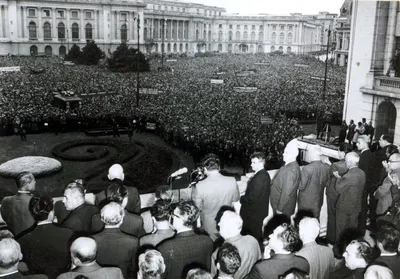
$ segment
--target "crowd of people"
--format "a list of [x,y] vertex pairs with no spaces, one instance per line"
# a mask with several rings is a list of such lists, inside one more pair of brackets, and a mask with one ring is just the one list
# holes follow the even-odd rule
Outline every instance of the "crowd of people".
[[[329,65],[326,98],[322,97],[322,81],[311,77],[323,77],[324,64],[314,57],[300,56],[269,56],[265,54],[249,55],[224,54],[211,57],[197,58],[180,58],[173,62],[164,62],[172,71],[152,71],[140,74],[140,88],[158,90],[158,94],[141,94],[139,107],[136,106],[135,91],[137,82],[135,74],[111,72],[101,67],[74,65],[63,65],[60,59],[53,57],[5,57],[0,59],[0,66],[21,66],[21,72],[3,72],[0,78],[2,84],[0,121],[2,129],[15,127],[17,121],[25,125],[26,131],[49,131],[49,127],[58,125],[71,127],[94,128],[107,120],[122,118],[156,122],[163,137],[172,143],[203,150],[202,155],[209,152],[216,152],[222,144],[225,150],[231,149],[238,153],[244,154],[243,150],[250,149],[249,153],[256,149],[260,149],[281,155],[280,145],[288,138],[301,135],[301,128],[294,119],[314,119],[317,111],[325,111],[335,119],[340,119],[345,80],[345,69],[334,65]],[[53,93],[69,92],[73,92],[82,99],[80,104],[72,104],[68,110],[52,105]],[[257,92],[236,92],[235,87],[257,87]],[[155,59],[150,61],[152,70],[160,67],[160,61]],[[89,96],[81,94],[103,92],[105,96]],[[211,79],[223,80],[223,84],[210,84]],[[32,68],[44,69],[43,73],[33,74]],[[269,124],[263,124],[261,120],[264,116],[269,118]],[[247,70],[248,75],[240,75]]]

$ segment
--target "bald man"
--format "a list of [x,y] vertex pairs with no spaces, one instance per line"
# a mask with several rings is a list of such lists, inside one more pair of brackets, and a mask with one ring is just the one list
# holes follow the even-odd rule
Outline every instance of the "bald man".
[[45,279],[49,278],[45,275],[31,275],[23,276],[18,270],[18,266],[19,262],[22,258],[21,250],[20,246],[14,239],[10,238],[5,238],[0,241],[0,278],[11,279],[22,278],[41,279]]
[[[125,208],[125,209],[131,213],[133,213],[140,214],[141,204],[140,196],[138,191],[137,188],[133,187],[124,186],[127,188],[128,194],[128,202]],[[123,168],[120,164],[114,164],[109,168],[108,173],[108,179],[111,181],[119,181],[123,182],[125,178],[125,176]],[[106,199],[106,195],[105,190],[104,190],[97,194],[96,195],[96,202],[97,206],[99,204]]]
[[335,188],[337,193],[339,194],[336,204],[336,243],[340,239],[343,233],[347,229],[354,229],[358,227],[358,216],[362,209],[362,197],[365,185],[366,174],[358,166],[359,160],[360,158],[358,154],[354,152],[350,152],[345,157],[345,163],[349,170],[341,177],[336,170],[334,173],[337,179]]
[[74,279],[76,276],[83,275],[89,278],[104,279],[120,279],[124,278],[120,269],[115,267],[102,267],[96,262],[97,246],[96,242],[94,239],[86,237],[80,237],[73,242],[70,249],[71,255],[71,259],[73,268],[69,272],[59,275],[56,279]]

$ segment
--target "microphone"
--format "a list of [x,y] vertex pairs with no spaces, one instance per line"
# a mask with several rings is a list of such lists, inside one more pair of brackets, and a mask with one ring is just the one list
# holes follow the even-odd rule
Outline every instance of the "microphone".
[[181,175],[188,172],[188,170],[185,166],[184,168],[182,168],[176,171],[169,176],[172,178],[173,178]]

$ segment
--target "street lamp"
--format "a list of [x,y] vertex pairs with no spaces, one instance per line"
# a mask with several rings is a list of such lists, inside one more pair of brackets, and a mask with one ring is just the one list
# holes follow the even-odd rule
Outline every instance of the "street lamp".
[[139,13],[137,18],[135,18],[135,19],[137,23],[137,81],[136,98],[136,106],[139,107],[139,77],[140,79],[139,70],[140,61],[139,56],[139,50],[140,44],[139,46],[140,36],[140,32],[139,34],[140,28],[140,17]]

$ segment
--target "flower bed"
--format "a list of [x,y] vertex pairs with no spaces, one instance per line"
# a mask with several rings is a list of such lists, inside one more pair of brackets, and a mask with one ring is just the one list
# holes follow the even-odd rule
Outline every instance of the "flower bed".
[[25,156],[8,161],[0,165],[0,175],[7,177],[16,177],[20,173],[26,171],[33,173],[34,177],[39,177],[44,176],[60,171],[62,167],[61,163],[58,160],[51,158],[39,156]]
[[[103,158],[109,154],[108,149],[104,146],[109,146],[117,148],[117,144],[114,141],[102,139],[83,139],[81,140],[75,140],[66,142],[53,147],[52,154],[57,157],[64,160],[77,161],[90,161],[97,160]],[[103,147],[101,148],[91,148],[87,149],[87,152],[78,154],[70,154],[64,153],[69,149],[80,146],[84,146],[85,145],[98,145]]]

